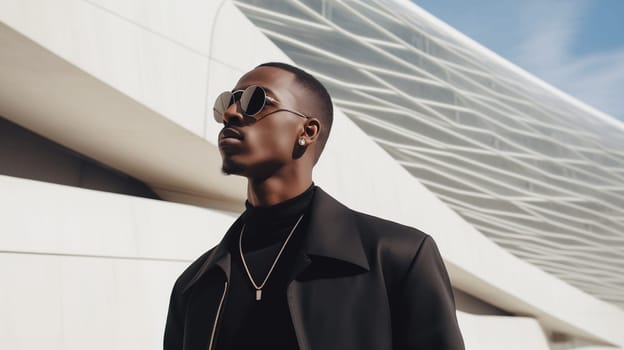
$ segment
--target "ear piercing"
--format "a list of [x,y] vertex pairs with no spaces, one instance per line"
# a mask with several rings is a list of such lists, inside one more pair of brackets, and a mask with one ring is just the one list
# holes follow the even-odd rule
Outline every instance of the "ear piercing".
[[306,143],[306,142],[304,138],[300,138],[298,139],[298,143],[300,146],[304,146]]

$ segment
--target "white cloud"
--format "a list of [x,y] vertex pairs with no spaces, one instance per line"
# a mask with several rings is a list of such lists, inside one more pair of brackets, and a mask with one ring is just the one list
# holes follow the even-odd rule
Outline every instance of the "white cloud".
[[517,23],[523,28],[519,28],[524,34],[522,41],[513,47],[511,51],[520,64],[533,71],[548,71],[553,67],[569,59],[569,50],[580,24],[580,19],[585,6],[582,2],[577,1],[557,2],[527,1],[521,4],[513,14],[519,17]]
[[[474,0],[469,2],[453,0],[413,0],[430,11],[435,15],[440,16],[450,24],[482,44],[539,78],[582,101],[619,119],[624,121],[624,98],[621,93],[624,89],[624,48],[610,52],[598,52],[581,56],[575,55],[573,48],[583,46],[578,41],[580,31],[586,29],[588,18],[592,6],[605,6],[600,2],[589,0],[561,0],[557,1],[529,0],[518,1],[510,0]],[[605,33],[605,35],[621,35],[621,33]]]
[[517,29],[527,34],[510,52],[513,61],[526,70],[573,96],[617,118],[624,120],[624,99],[621,94],[624,86],[624,48],[611,52],[604,52],[579,56],[574,55],[571,50],[578,32],[582,27],[583,15],[591,3],[580,0],[576,1],[548,2],[529,1],[523,3],[513,15],[518,16],[517,21],[522,28]]
[[622,90],[624,90],[624,49],[613,52],[596,54],[588,56],[575,60],[563,67],[561,67],[561,71],[566,71],[569,73],[562,77],[560,83],[556,83],[565,91],[619,119],[624,121],[624,99],[622,96]]

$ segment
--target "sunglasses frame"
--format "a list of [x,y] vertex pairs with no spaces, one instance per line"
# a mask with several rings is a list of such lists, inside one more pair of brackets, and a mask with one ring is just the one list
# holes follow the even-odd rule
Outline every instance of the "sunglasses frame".
[[[262,111],[266,107],[267,101],[278,106],[279,102],[267,94],[265,89],[261,86],[257,85],[251,85],[243,90],[225,91],[220,94],[215,101],[213,108],[213,115],[217,123],[225,123],[224,113],[233,103],[237,103],[240,105],[242,113],[246,116],[253,117]],[[248,113],[249,105],[253,97],[257,91],[261,91],[263,96],[262,104],[255,113]],[[279,108],[268,113],[259,118],[255,118],[257,121],[269,115],[282,111],[286,111],[306,119],[310,118],[302,113],[286,108]]]

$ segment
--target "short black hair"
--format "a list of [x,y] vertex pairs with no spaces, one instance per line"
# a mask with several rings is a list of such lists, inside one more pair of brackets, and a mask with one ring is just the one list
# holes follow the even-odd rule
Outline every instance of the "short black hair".
[[268,62],[259,65],[255,68],[262,67],[272,67],[284,70],[294,74],[297,82],[305,89],[309,91],[312,97],[316,99],[318,109],[314,116],[320,120],[322,125],[318,140],[317,138],[318,145],[315,156],[315,164],[319,158],[327,142],[333,121],[333,107],[331,98],[325,86],[316,78],[307,72],[299,68],[289,64],[280,62]]

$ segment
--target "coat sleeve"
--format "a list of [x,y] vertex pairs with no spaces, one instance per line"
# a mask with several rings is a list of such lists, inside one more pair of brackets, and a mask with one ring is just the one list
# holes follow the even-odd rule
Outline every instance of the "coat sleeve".
[[461,350],[465,349],[457,320],[453,293],[449,278],[438,249],[434,241],[430,236],[425,236],[402,281],[393,306],[393,338],[394,349],[443,350]]
[[169,305],[164,334],[164,350],[183,350],[183,344],[184,326],[183,322],[184,318],[183,312],[184,310],[183,303],[179,295],[180,293],[178,283],[179,285],[179,279],[174,286],[171,295]]

